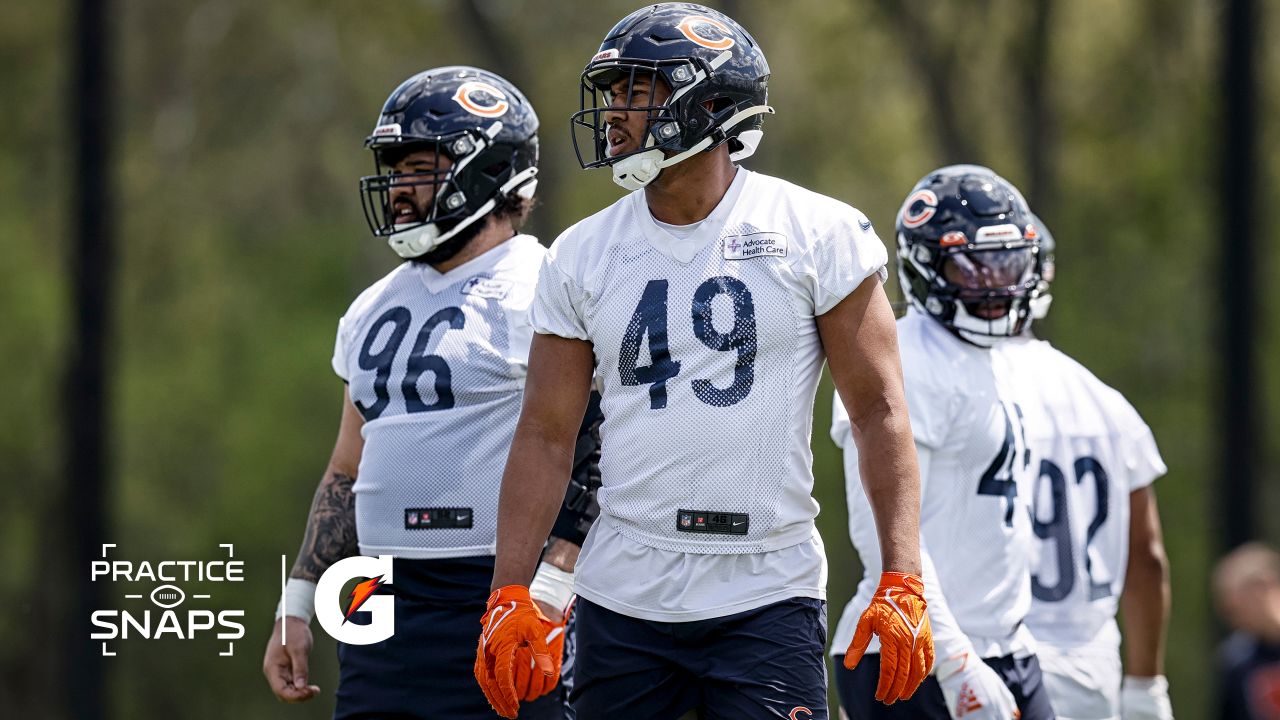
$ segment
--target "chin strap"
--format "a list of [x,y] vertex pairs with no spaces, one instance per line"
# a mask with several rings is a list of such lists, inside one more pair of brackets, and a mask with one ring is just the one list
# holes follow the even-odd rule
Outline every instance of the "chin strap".
[[410,229],[392,234],[388,239],[388,244],[402,258],[409,259],[421,256],[448,240],[493,210],[499,198],[512,192],[525,199],[532,199],[536,191],[537,181],[537,167],[531,167],[513,175],[494,195],[472,214],[461,220],[447,231],[442,233],[436,223],[427,223],[414,226]]
[[728,131],[748,118],[762,114],[775,112],[771,106],[761,105],[742,110],[734,114],[718,127],[716,131],[701,140],[689,149],[666,158],[661,149],[654,148],[629,156],[612,165],[614,182],[627,190],[632,191],[645,187],[657,177],[663,168],[671,166],[707,149],[718,138],[722,139]]

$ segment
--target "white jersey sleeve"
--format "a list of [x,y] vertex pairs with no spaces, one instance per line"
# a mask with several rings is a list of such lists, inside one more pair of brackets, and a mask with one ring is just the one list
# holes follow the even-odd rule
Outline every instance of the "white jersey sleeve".
[[816,231],[818,240],[804,248],[791,264],[794,272],[803,278],[812,299],[816,315],[825,314],[859,286],[867,278],[875,274],[882,283],[887,277],[887,254],[884,246],[864,214],[854,208],[846,207],[843,212],[833,213],[829,227]]
[[[556,242],[546,256],[540,272],[534,301],[529,313],[531,326],[538,333],[555,335],[566,338],[584,340],[588,339],[581,312],[583,298],[581,289],[572,276],[572,258],[564,257],[572,252],[566,249],[566,244]],[[562,237],[573,232],[575,228],[569,228]]]
[[421,558],[480,556],[494,554],[499,484],[523,397],[531,330],[527,316],[545,250],[530,236],[518,236],[442,275],[426,265],[403,264],[360,296],[340,321],[333,367],[348,383],[349,397],[364,419],[362,433],[365,442],[354,487],[357,533],[361,554]]
[[1121,394],[1103,383],[1084,367],[1042,340],[1020,339],[1002,345],[999,352],[1024,401],[1029,443],[1039,461],[1033,501],[1033,522],[1037,539],[1037,557],[1032,582],[1033,603],[1027,622],[1041,642],[1061,648],[1081,647],[1101,638],[1114,646],[1117,635],[1105,629],[1114,619],[1123,587],[1129,552],[1130,493],[1149,485],[1166,470],[1148,426]]

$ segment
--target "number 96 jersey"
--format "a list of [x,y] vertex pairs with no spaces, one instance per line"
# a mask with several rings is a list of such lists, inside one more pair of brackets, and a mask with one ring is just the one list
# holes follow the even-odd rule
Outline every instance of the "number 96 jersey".
[[535,331],[592,342],[602,389],[602,485],[598,497],[603,519],[625,539],[664,551],[710,554],[758,553],[792,546],[811,539],[818,504],[813,500],[810,441],[814,395],[824,357],[814,321],[871,276],[883,272],[887,253],[863,214],[844,204],[774,178],[739,169],[725,196],[706,219],[683,228],[658,223],[649,212],[643,190],[635,192],[565,231],[552,247],[544,264],[531,316]]
[[527,315],[545,249],[532,237],[520,235],[443,274],[424,264],[404,263],[359,296],[341,320],[333,360],[334,371],[348,383],[350,398],[365,420],[362,431],[365,442],[354,490],[358,540],[362,555],[390,554],[410,558],[438,558],[492,555],[495,549],[497,504],[501,478],[521,406],[531,333]]

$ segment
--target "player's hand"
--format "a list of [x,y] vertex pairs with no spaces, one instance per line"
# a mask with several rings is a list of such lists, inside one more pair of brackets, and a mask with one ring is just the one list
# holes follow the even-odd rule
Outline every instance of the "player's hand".
[[1164,676],[1147,677],[1127,676],[1123,680],[1121,694],[1122,720],[1174,720],[1168,692],[1168,682]]
[[549,676],[544,674],[538,669],[531,650],[527,645],[517,649],[514,667],[514,682],[517,695],[523,701],[532,701],[554,690],[557,686],[564,652],[565,630],[568,614],[555,610],[553,615],[546,604],[535,600],[535,604],[547,616],[562,616],[561,622],[551,621],[546,625],[547,631],[546,642],[551,654],[556,674]]
[[937,676],[948,709],[952,718],[968,720],[1009,720],[1019,718],[1020,713],[1013,695],[997,673],[979,658],[967,652],[939,662]]
[[885,571],[871,603],[860,619],[844,660],[845,668],[852,670],[863,657],[873,634],[879,636],[881,644],[881,665],[875,699],[888,704],[911,697],[932,668],[934,657],[932,632],[927,613],[922,579],[915,575]]
[[[308,657],[314,640],[308,624],[299,618],[287,615],[275,621],[273,631],[264,655],[263,670],[272,691],[279,700],[290,703],[306,702],[320,693],[320,687],[308,683]],[[287,644],[280,643],[283,623],[287,623]]]
[[515,682],[515,668],[518,652],[522,647],[527,649],[534,664],[542,675],[550,677],[553,687],[559,676],[559,663],[554,660],[547,641],[552,624],[533,603],[527,587],[520,585],[509,585],[498,589],[490,596],[486,610],[481,619],[482,631],[478,642],[474,674],[489,703],[498,714],[508,718],[515,718],[518,712],[520,699]]

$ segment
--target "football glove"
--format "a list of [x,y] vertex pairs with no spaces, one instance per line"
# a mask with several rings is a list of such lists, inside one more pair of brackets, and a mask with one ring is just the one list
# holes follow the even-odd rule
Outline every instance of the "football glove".
[[1164,676],[1146,677],[1130,676],[1126,675],[1123,679],[1121,695],[1122,720],[1174,720],[1168,690],[1168,682]]
[[940,661],[936,674],[948,709],[954,720],[1009,720],[1019,718],[1020,713],[1013,695],[997,673],[990,666],[969,652]]
[[550,622],[546,642],[550,651],[555,671],[555,675],[546,675],[538,669],[530,646],[522,646],[516,650],[514,668],[514,684],[517,695],[523,701],[532,701],[552,691],[558,684],[565,643],[565,628],[568,618],[568,613],[572,612],[571,606],[561,622]]
[[871,603],[860,619],[844,660],[845,668],[852,670],[862,658],[873,634],[879,636],[881,644],[881,661],[879,679],[875,696],[877,700],[889,704],[911,697],[932,668],[934,657],[932,632],[927,613],[923,582],[919,576],[894,572],[884,572]]
[[552,685],[558,680],[559,663],[554,660],[546,639],[554,626],[541,612],[532,601],[527,587],[520,585],[507,585],[493,592],[489,598],[486,610],[481,619],[482,630],[477,647],[474,674],[490,705],[501,717],[516,718],[521,697],[517,691],[515,666],[519,649],[526,648],[539,673],[550,678]]

